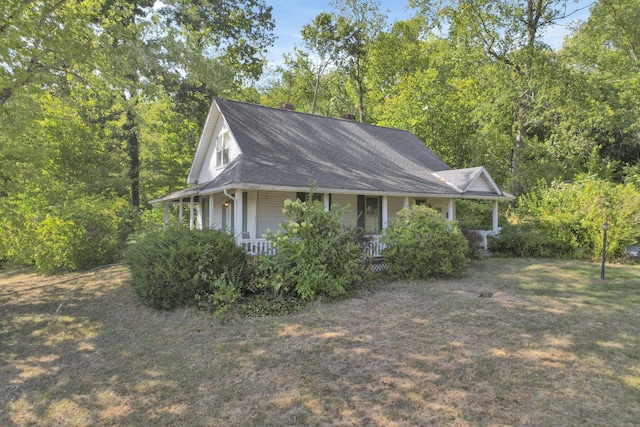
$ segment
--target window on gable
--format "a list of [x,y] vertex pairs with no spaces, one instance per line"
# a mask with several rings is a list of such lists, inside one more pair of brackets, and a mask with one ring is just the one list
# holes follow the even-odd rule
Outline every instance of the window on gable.
[[227,165],[229,162],[229,136],[228,132],[224,132],[219,135],[216,147],[216,167],[221,167]]

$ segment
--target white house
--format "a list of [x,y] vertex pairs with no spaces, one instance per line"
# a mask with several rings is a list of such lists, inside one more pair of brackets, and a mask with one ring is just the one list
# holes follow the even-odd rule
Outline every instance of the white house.
[[346,225],[360,226],[375,239],[399,210],[412,204],[427,204],[438,210],[450,221],[456,218],[456,199],[477,199],[491,201],[493,205],[493,228],[485,233],[498,232],[498,202],[512,200],[513,196],[502,192],[484,167],[453,170],[412,133],[404,131],[360,123],[352,120],[331,118],[263,106],[214,98],[201,135],[188,178],[189,187],[150,202],[164,204],[165,223],[169,221],[170,203],[178,203],[180,220],[187,216],[191,228],[209,228],[226,229],[251,253],[267,250],[263,236],[268,229],[277,230],[285,218],[282,211],[285,199],[305,198],[312,184],[317,185],[316,194],[328,210],[331,203],[351,207],[341,221]]

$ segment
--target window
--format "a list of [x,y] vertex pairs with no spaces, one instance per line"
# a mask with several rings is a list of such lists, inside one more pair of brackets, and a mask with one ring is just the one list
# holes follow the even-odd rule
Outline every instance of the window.
[[219,135],[216,147],[216,167],[222,167],[228,164],[229,160],[229,132],[223,132]]
[[365,233],[370,234],[379,234],[380,232],[381,213],[380,206],[380,199],[377,197],[366,197],[365,202]]
[[[306,202],[308,198],[309,194],[310,193],[301,192],[297,192],[296,194],[296,198],[302,202]],[[314,193],[312,199],[314,201],[324,202],[324,194],[322,194]]]

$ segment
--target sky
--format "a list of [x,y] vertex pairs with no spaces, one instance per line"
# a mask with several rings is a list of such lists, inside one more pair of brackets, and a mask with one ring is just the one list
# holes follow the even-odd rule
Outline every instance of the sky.
[[[293,51],[293,46],[301,44],[300,32],[303,26],[312,22],[315,16],[324,11],[331,11],[330,0],[266,0],[267,4],[273,6],[273,15],[275,22],[275,44],[270,50],[267,58],[270,65],[282,64],[282,55]],[[381,11],[388,11],[387,15],[390,23],[411,17],[414,12],[408,5],[408,0],[381,0]],[[563,37],[569,33],[565,24],[548,30],[545,39],[548,44],[555,49],[561,48]],[[580,12],[572,15],[568,22],[577,19],[585,20],[588,16],[588,7],[595,0],[580,0],[576,3],[569,0],[568,5],[569,10],[583,8]]]

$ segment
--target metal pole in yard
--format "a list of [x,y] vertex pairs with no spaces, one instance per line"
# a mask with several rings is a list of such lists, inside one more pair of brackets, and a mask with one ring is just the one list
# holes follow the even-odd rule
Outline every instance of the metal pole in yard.
[[605,280],[605,271],[606,249],[606,243],[607,231],[609,227],[608,223],[604,222],[602,226],[603,232],[603,236],[602,255],[601,276],[601,280]]

